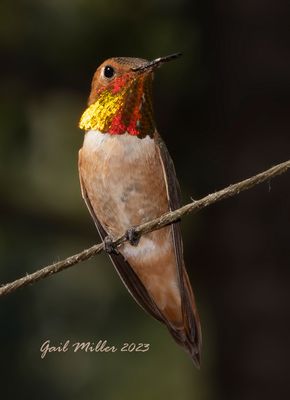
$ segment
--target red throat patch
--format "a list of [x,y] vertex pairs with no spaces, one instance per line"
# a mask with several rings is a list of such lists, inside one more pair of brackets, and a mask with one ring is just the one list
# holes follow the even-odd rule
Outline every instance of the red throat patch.
[[148,73],[144,74],[137,74],[133,72],[128,72],[118,77],[108,86],[99,88],[95,96],[94,102],[87,108],[82,117],[80,123],[81,128],[87,130],[98,130],[103,133],[108,133],[113,135],[127,133],[138,137],[153,136],[155,129],[155,125],[153,117],[152,96],[152,74]]

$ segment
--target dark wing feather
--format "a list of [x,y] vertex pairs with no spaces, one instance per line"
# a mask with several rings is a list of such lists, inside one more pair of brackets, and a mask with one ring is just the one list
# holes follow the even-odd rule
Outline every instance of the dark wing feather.
[[[140,306],[152,316],[158,320],[164,323],[164,318],[161,312],[160,312],[153,299],[151,298],[146,289],[130,265],[120,253],[118,254],[110,254],[109,256],[119,275],[124,284],[127,288],[130,293]],[[108,235],[96,216],[92,207],[85,188],[84,183],[80,173],[80,182],[82,193],[83,198],[92,217],[95,223],[97,229],[102,240]]]
[[[171,332],[177,342],[187,348],[196,364],[199,365],[199,356],[201,344],[201,332],[199,318],[195,306],[194,299],[189,279],[184,266],[183,248],[181,232],[180,222],[176,222],[171,225],[176,258],[177,262],[178,274],[181,294],[183,318],[186,328],[185,333],[186,337],[175,331]],[[156,132],[155,137],[163,170],[166,183],[167,193],[169,202],[170,210],[175,210],[181,206],[181,198],[180,189],[173,162],[165,144],[158,133]]]

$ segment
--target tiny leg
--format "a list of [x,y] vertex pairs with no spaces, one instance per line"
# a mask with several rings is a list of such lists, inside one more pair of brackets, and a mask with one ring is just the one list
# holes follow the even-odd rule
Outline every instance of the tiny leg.
[[132,227],[128,229],[126,233],[126,237],[132,246],[137,246],[139,242],[140,238],[140,234],[135,230],[136,229]]
[[119,254],[119,252],[116,247],[113,243],[113,240],[111,236],[107,235],[104,239],[104,244],[106,253],[111,254]]

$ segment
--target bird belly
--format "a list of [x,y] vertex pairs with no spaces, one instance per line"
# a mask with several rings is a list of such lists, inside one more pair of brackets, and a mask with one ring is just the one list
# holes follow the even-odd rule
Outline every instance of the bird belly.
[[[169,210],[165,181],[162,168],[153,138],[147,137],[141,139],[128,135],[112,135],[104,134],[94,131],[89,131],[86,135],[84,143],[80,156],[80,172],[92,207],[96,216],[106,232],[116,238],[121,235],[131,226],[138,225],[159,216]],[[136,273],[163,313],[178,325],[181,319],[180,293],[177,274],[176,260],[173,241],[170,227],[165,227],[159,230],[142,236],[138,246],[133,246],[128,243],[121,247],[120,251]]]

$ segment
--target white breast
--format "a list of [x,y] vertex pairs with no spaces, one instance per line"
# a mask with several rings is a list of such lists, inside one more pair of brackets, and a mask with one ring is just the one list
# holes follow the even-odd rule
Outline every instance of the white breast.
[[118,155],[117,151],[122,152],[125,159],[122,161],[129,162],[142,159],[145,155],[147,157],[153,155],[155,151],[154,140],[150,136],[140,139],[135,136],[131,135],[127,133],[120,135],[105,134],[95,130],[89,130],[85,135],[84,143],[83,147],[91,150],[92,151],[97,151],[100,157],[102,154],[105,158],[112,157],[117,157]]

